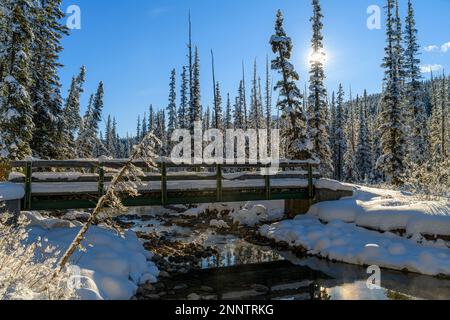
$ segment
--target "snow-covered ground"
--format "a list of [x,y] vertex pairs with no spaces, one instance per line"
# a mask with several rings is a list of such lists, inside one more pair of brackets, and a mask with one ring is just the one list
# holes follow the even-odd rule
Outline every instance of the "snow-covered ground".
[[[76,252],[71,259],[71,265],[79,267],[79,278],[75,272],[75,278],[71,280],[74,284],[78,283],[82,286],[75,291],[81,300],[128,300],[135,294],[139,284],[156,282],[159,272],[154,263],[150,261],[152,254],[144,249],[134,232],[128,230],[123,238],[119,237],[115,232],[107,228],[92,226],[82,244],[85,250]],[[47,244],[62,252],[66,250],[79,231],[81,223],[76,221],[72,222],[55,218],[45,218],[38,213],[24,212],[30,221],[28,242],[32,243],[40,239],[44,240]],[[77,268],[70,268],[76,271]]]
[[[419,201],[414,196],[395,191],[361,187],[357,187],[354,197],[336,201],[319,203],[311,208],[306,216],[298,216],[294,219],[261,227],[260,231],[262,235],[280,242],[285,242],[294,247],[296,246],[306,248],[310,254],[347,263],[362,265],[373,265],[398,270],[406,269],[410,271],[430,275],[450,275],[450,244],[442,239],[434,241],[427,241],[424,236],[439,236],[443,239],[450,235],[450,203],[447,198],[440,201]],[[400,231],[407,232],[402,236],[396,235]]]

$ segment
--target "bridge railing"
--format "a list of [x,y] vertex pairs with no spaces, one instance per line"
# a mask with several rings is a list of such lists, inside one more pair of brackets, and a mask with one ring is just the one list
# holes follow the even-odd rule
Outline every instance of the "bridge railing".
[[[259,200],[272,200],[272,180],[288,178],[307,178],[308,182],[307,192],[309,198],[314,198],[314,178],[319,177],[318,173],[313,170],[320,164],[312,160],[300,161],[281,161],[275,165],[280,169],[279,174],[275,175],[264,174],[264,171],[258,172],[254,171],[269,168],[271,164],[254,163],[238,164],[176,164],[165,159],[156,160],[158,171],[149,171],[140,180],[145,181],[155,181],[160,182],[160,202],[163,206],[168,204],[168,181],[177,181],[216,180],[216,193],[215,200],[219,202],[223,201],[224,188],[223,187],[224,181],[255,179],[264,179],[264,185],[265,199]],[[25,195],[23,202],[23,209],[29,210],[33,208],[33,183],[82,182],[97,183],[98,197],[102,196],[105,191],[105,184],[111,181],[112,175],[108,173],[108,169],[117,169],[123,166],[127,161],[126,159],[108,160],[81,160],[48,160],[26,161],[13,161],[10,167],[24,171],[24,175],[13,176],[10,181],[18,183],[24,183]],[[89,171],[74,178],[62,175],[58,176],[57,173],[67,169]],[[135,160],[133,165],[148,170],[148,164],[142,160]],[[43,180],[33,174],[49,174]]]

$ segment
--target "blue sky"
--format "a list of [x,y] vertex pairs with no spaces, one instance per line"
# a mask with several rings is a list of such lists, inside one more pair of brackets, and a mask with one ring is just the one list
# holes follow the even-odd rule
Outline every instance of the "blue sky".
[[[311,34],[309,19],[311,12],[310,0],[143,0],[122,1],[95,0],[63,0],[63,10],[72,5],[78,5],[81,10],[81,30],[74,30],[63,41],[64,50],[60,58],[64,66],[60,72],[65,97],[73,75],[77,73],[81,64],[87,67],[87,80],[82,101],[82,111],[84,111],[90,93],[94,92],[99,81],[103,80],[105,87],[105,100],[104,119],[109,114],[118,118],[119,134],[135,131],[137,115],[146,113],[151,102],[157,109],[167,106],[170,70],[176,68],[178,74],[186,63],[187,23],[187,11],[191,10],[193,26],[193,41],[199,48],[201,63],[202,95],[203,106],[213,103],[210,57],[210,49],[215,51],[217,81],[221,82],[223,97],[228,92],[234,97],[241,75],[241,65],[243,60],[250,77],[255,57],[262,77],[264,73],[266,55],[272,56],[268,42],[273,32],[275,14],[278,7],[285,13],[285,29],[292,38],[294,44],[293,61],[301,77],[301,88],[308,79],[308,68],[307,59]],[[385,0],[322,0],[322,8],[325,16],[324,23],[325,48],[329,57],[326,68],[328,90],[335,90],[341,81],[348,90],[351,85],[355,94],[367,89],[371,93],[380,91],[383,72],[380,67],[385,39],[383,22],[381,30],[369,30],[365,24],[369,15],[365,12],[370,5],[384,6]],[[450,69],[450,48],[442,45],[450,42],[450,0],[414,0],[420,45],[424,48],[421,58],[423,65],[435,65]],[[406,0],[400,0],[402,17],[406,12]]]

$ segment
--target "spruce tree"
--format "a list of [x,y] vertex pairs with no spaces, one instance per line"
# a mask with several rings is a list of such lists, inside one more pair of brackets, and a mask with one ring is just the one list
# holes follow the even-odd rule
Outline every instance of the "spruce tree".
[[230,98],[230,94],[228,92],[227,96],[227,100],[225,118],[225,129],[233,129],[232,110],[231,102]]
[[216,129],[223,130],[224,126],[223,125],[223,121],[222,102],[222,98],[220,90],[220,86],[219,82],[217,82],[215,88],[215,96],[214,117],[214,128]]
[[430,119],[430,133],[431,157],[435,166],[438,166],[446,160],[448,156],[448,152],[450,145],[449,114],[449,81],[444,74],[442,78],[432,82],[432,115]]
[[427,126],[427,117],[423,98],[421,81],[420,60],[418,56],[420,52],[420,47],[417,42],[417,32],[412,1],[408,0],[408,14],[406,20],[404,38],[405,45],[404,58],[405,73],[406,81],[405,94],[408,104],[408,112],[409,132],[410,137],[409,144],[408,157],[412,164],[421,165],[426,161],[429,156],[426,130]]
[[387,41],[383,66],[385,70],[385,87],[381,103],[380,119],[382,119],[380,130],[381,155],[377,162],[377,168],[383,173],[385,181],[396,185],[402,185],[405,171],[406,138],[405,125],[405,117],[402,103],[403,95],[402,91],[403,77],[401,58],[401,30],[399,26],[400,22],[398,15],[398,4],[396,0],[387,0],[386,13],[387,11],[387,32],[386,30]]
[[368,130],[368,126],[367,99],[367,91],[365,91],[363,101],[359,109],[359,129],[357,149],[356,158],[356,166],[358,170],[358,177],[359,181],[366,181],[369,177],[372,171],[373,159],[372,161],[371,143],[371,139],[370,134]]
[[195,50],[193,70],[192,91],[190,110],[189,115],[190,113],[190,130],[193,131],[195,122],[201,121],[202,115],[201,97],[200,88],[200,63],[198,50],[196,46]]
[[176,90],[176,71],[174,68],[171,73],[170,87],[169,94],[169,103],[167,108],[168,120],[168,134],[169,138],[171,137],[174,130],[177,129],[178,125],[177,110],[176,97],[177,99]]
[[323,62],[325,54],[323,51],[323,37],[322,33],[323,25],[322,21],[323,16],[319,0],[313,0],[312,2],[314,15],[311,19],[313,31],[313,35],[311,43],[312,47],[312,58],[310,62],[310,93],[308,101],[308,123],[309,131],[313,147],[313,152],[320,161],[320,171],[323,176],[330,176],[332,169],[332,155],[329,141],[327,111],[328,111],[327,100],[327,93],[324,84],[325,75]]
[[235,129],[244,129],[245,127],[245,117],[243,108],[244,106],[243,84],[243,83],[242,79],[239,84],[238,95],[235,100],[234,109],[234,125]]
[[80,97],[83,92],[83,87],[85,80],[85,68],[83,65],[78,76],[72,78],[71,86],[69,92],[63,111],[63,120],[60,126],[60,131],[63,139],[60,144],[60,148],[62,148],[63,158],[67,158],[69,159],[75,157],[76,151],[75,139],[80,129],[81,120],[80,111]]
[[334,136],[334,143],[335,165],[335,175],[337,180],[342,181],[344,177],[344,156],[346,152],[347,147],[344,130],[345,126],[344,98],[344,91],[341,83],[337,94],[336,113],[335,127]]
[[36,2],[34,9],[33,30],[34,37],[31,47],[31,78],[32,84],[30,88],[30,96],[34,110],[33,122],[35,126],[35,130],[31,144],[32,151],[37,157],[45,159],[54,159],[64,157],[64,150],[60,147],[60,142],[65,143],[64,138],[60,131],[64,118],[60,88],[61,86],[58,74],[58,68],[62,66],[59,62],[59,54],[63,49],[60,43],[63,36],[68,34],[68,29],[61,21],[65,14],[60,10],[61,0],[48,0]]
[[351,182],[356,182],[358,175],[358,171],[356,163],[356,149],[357,145],[356,136],[356,111],[359,106],[359,99],[358,95],[355,103],[352,98],[351,89],[350,91],[350,98],[345,115],[345,121],[344,132],[346,143],[346,151],[344,155],[344,180]]
[[153,107],[152,103],[149,108],[149,118],[148,131],[150,132],[154,132],[156,127],[156,116]]
[[178,120],[180,129],[184,129],[188,128],[189,121],[188,116],[189,100],[188,93],[188,85],[187,70],[185,66],[183,66],[181,76],[180,105],[178,113]]
[[266,122],[266,128],[271,130],[272,126],[272,93],[271,86],[272,88],[271,81],[269,71],[269,59],[267,55],[266,62],[266,69],[265,90],[265,102]]
[[299,160],[310,159],[312,156],[312,144],[309,138],[307,128],[306,117],[302,105],[302,96],[295,82],[299,80],[299,76],[290,62],[292,47],[292,40],[287,36],[283,26],[283,15],[280,9],[277,13],[275,28],[275,33],[271,38],[270,42],[272,47],[272,50],[278,57],[272,61],[272,69],[279,72],[282,78],[276,85],[275,89],[280,91],[280,100],[277,105],[283,112],[282,116],[286,121],[286,127],[283,131],[283,137],[286,144],[287,156],[294,160]]
[[6,44],[5,55],[5,69],[3,72],[4,77],[1,82],[0,95],[2,97],[0,108],[0,156],[11,160],[22,159],[31,155],[30,143],[32,139],[34,130],[32,102],[30,96],[30,88],[31,82],[30,69],[31,63],[30,48],[33,35],[27,15],[29,12],[30,5],[28,1],[24,0],[17,0],[12,3],[9,22],[9,31]]

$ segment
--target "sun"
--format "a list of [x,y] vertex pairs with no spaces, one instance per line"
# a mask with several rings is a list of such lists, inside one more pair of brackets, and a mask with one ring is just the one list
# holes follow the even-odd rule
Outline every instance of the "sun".
[[321,51],[315,51],[311,50],[308,55],[307,59],[307,63],[310,65],[314,63],[319,62],[323,64],[324,66],[329,60],[329,55],[326,51],[322,49]]

